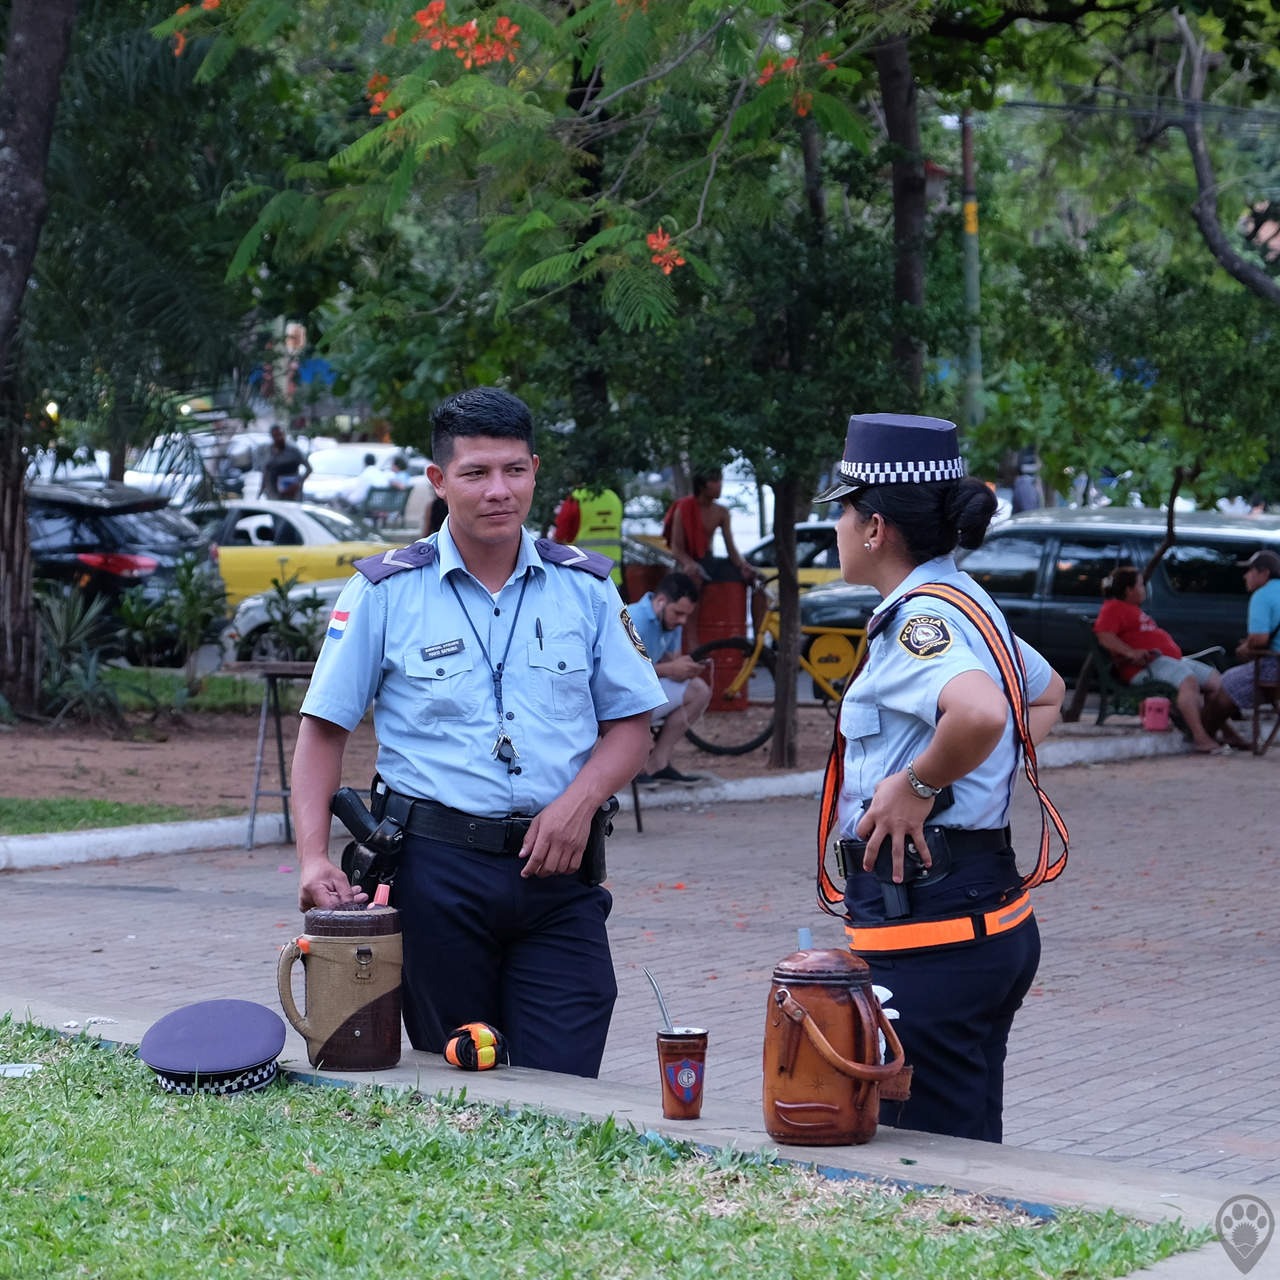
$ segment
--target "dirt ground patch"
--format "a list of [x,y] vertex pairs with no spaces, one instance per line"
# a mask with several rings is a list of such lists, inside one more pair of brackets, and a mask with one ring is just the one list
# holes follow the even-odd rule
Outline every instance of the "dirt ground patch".
[[[124,802],[174,805],[194,819],[247,812],[251,798],[259,725],[258,715],[186,713],[132,724],[133,737],[112,737],[102,729],[80,725],[0,727],[0,796],[24,799],[75,795]],[[745,757],[711,757],[684,741],[676,751],[674,762],[678,770],[729,779],[769,774],[768,745]],[[831,742],[832,722],[825,710],[815,707],[801,709],[797,770],[821,769]],[[367,788],[377,753],[371,725],[366,721],[350,739],[344,765],[344,784]],[[269,723],[264,748],[264,788],[275,788],[279,774],[274,728]],[[282,722],[286,765],[291,762],[298,716],[286,713]],[[277,800],[263,800],[264,809],[276,806]]]

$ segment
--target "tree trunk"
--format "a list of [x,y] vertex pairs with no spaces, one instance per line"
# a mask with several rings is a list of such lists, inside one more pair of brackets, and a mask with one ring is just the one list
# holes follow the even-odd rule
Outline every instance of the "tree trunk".
[[917,107],[917,89],[911,68],[907,38],[900,35],[876,47],[875,57],[887,133],[892,155],[892,194],[894,214],[895,296],[899,311],[892,343],[893,356],[912,394],[918,402],[923,394],[924,348],[907,317],[923,310],[925,283],[926,186]]
[[780,621],[775,684],[775,731],[770,746],[770,768],[795,768],[797,761],[797,688],[800,629],[798,579],[795,528],[799,512],[798,481],[789,477],[774,485],[775,507],[774,523],[779,617]]
[[15,344],[21,307],[48,207],[45,173],[58,102],[61,76],[67,60],[76,13],[76,0],[13,0],[0,82],[0,693],[14,710],[31,711],[37,707],[39,690],[39,631],[32,599],[31,557],[25,505],[25,419],[15,371]]

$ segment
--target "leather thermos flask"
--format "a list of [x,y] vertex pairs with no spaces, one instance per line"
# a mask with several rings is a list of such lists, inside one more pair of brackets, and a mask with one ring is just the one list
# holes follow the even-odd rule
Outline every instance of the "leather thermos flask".
[[[794,1145],[837,1145],[866,1143],[876,1134],[881,1090],[903,1099],[910,1069],[905,1066],[902,1048],[872,989],[870,970],[865,961],[845,950],[801,950],[786,957],[775,966],[767,1007],[763,1057],[763,1100],[765,1128],[772,1138]],[[882,1063],[878,1031],[885,1035],[887,1062]]]
[[[309,1062],[314,1066],[331,1070],[373,1070],[396,1066],[401,1055],[401,999],[402,939],[399,912],[390,906],[371,905],[359,908],[309,910],[305,916],[305,933],[281,948],[277,971],[279,995],[286,1018],[306,1038]],[[305,1015],[298,1011],[292,991],[292,966],[301,957],[305,976]]]

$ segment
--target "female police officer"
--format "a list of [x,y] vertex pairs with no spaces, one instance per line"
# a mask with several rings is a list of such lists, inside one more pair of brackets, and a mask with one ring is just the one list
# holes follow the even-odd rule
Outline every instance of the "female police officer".
[[[992,1141],[1002,1137],[1003,1071],[1008,1032],[1039,963],[1039,935],[1009,841],[1008,812],[1023,741],[1039,742],[1057,719],[1064,683],[1035,651],[1014,638],[993,600],[953,561],[954,548],[979,546],[997,503],[983,483],[965,478],[954,424],[933,418],[871,413],[851,418],[839,480],[819,500],[842,500],[837,536],[843,580],[875,587],[884,598],[871,616],[868,659],[845,696],[824,798],[823,843],[834,824],[847,879],[843,897],[851,949],[868,961],[876,982],[891,990],[900,1037],[914,1072],[909,1103],[884,1103],[881,1121],[907,1128]],[[1059,866],[1038,868],[1037,881],[1056,874]],[[840,901],[823,887],[829,908]]]

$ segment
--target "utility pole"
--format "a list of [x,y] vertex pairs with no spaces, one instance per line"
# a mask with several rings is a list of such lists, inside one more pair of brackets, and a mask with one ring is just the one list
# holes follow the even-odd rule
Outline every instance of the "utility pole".
[[984,413],[982,363],[981,355],[978,217],[972,124],[969,109],[964,108],[961,117],[962,171],[963,195],[963,274],[966,312],[969,318],[964,400],[966,425],[974,426],[982,421]]

